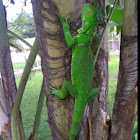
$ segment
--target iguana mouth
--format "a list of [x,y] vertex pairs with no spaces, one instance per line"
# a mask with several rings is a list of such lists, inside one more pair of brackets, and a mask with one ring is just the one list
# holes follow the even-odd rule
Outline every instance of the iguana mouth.
[[76,31],[79,33],[84,33],[90,28],[92,28],[90,27],[94,25],[95,27],[95,24],[91,24],[87,29],[83,29],[83,27],[82,27]]

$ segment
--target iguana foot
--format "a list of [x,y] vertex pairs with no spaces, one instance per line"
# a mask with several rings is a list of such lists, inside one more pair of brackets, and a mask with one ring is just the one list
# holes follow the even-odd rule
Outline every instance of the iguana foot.
[[75,98],[78,97],[78,93],[74,86],[68,81],[64,81],[61,91],[57,86],[57,89],[50,87],[49,86],[50,90],[49,89],[50,92],[48,96],[51,94],[56,95],[59,99],[65,101],[62,99],[65,99],[68,95],[69,94],[73,97]]
[[60,99],[60,101],[64,99],[64,97],[61,90],[60,90],[58,86],[57,89],[56,89],[52,87],[48,87],[50,88],[49,92],[50,90],[50,94],[48,95],[52,94],[56,96]]

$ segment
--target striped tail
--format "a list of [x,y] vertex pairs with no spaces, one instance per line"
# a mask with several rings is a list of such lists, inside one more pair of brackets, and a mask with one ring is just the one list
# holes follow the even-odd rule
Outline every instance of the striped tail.
[[85,102],[82,104],[82,102],[80,103],[81,105],[79,106],[80,105],[75,102],[75,105],[74,110],[72,123],[71,127],[70,136],[70,140],[75,140],[75,136],[76,137],[80,122],[82,118],[84,112],[85,106]]

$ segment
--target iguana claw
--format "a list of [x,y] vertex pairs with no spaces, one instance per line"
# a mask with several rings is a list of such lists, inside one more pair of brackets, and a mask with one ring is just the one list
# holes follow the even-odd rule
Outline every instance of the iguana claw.
[[63,25],[63,29],[66,30],[70,29],[69,28],[68,22],[66,17],[65,20],[63,18],[61,14],[58,14],[58,16],[62,25]]

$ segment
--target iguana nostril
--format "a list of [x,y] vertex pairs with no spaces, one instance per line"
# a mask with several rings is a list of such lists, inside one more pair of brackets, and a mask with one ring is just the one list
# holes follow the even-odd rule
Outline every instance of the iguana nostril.
[[90,23],[86,22],[85,21],[85,25],[88,25]]

